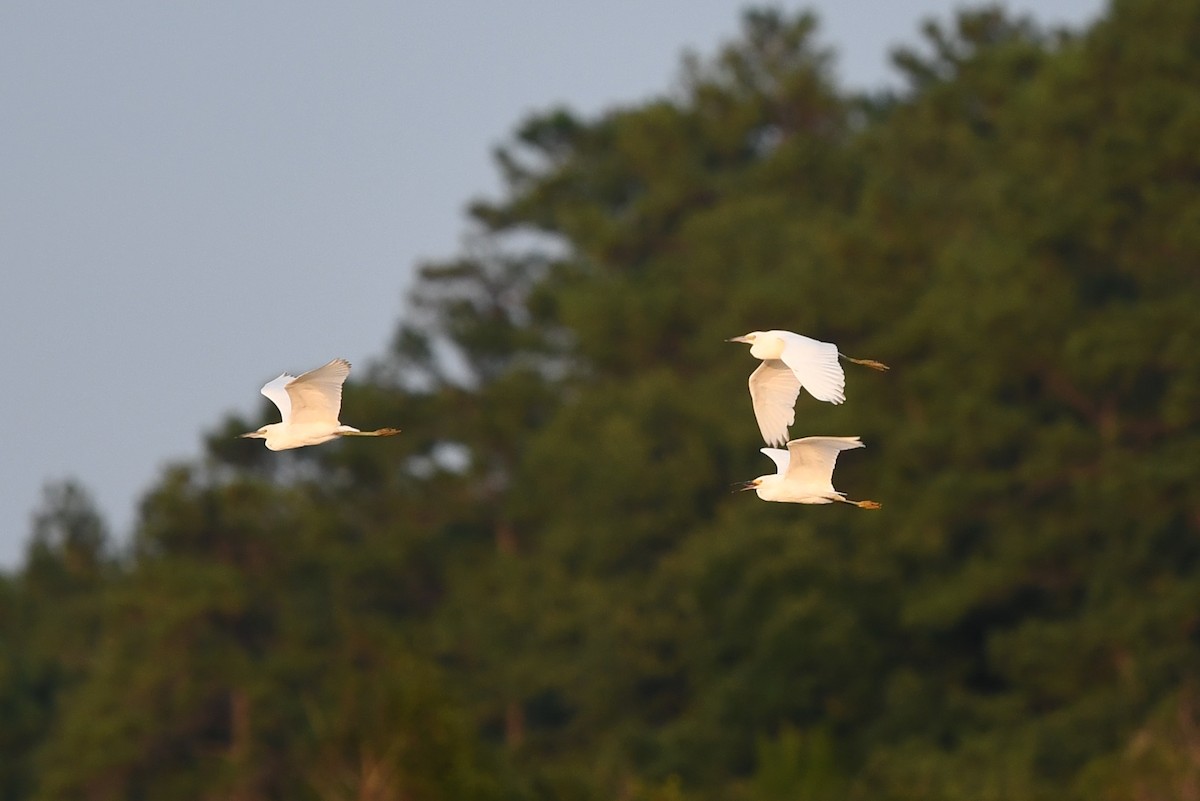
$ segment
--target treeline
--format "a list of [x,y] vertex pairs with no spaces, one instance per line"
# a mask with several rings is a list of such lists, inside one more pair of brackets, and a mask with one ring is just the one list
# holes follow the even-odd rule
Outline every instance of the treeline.
[[[470,207],[476,240],[457,260],[423,266],[392,343],[345,393],[360,426],[401,421],[402,437],[276,453],[233,437],[274,413],[214,424],[203,461],[166,470],[145,498],[129,546],[116,549],[83,489],[70,483],[49,488],[20,571],[0,578],[0,797],[16,799],[626,799],[630,801],[824,799],[1138,799],[1191,797],[1200,786],[1200,1],[1117,0],[1092,29],[1070,36],[985,8],[927,28],[924,41],[896,57],[906,88],[868,97],[840,90],[811,16],[748,11],[739,37],[711,56],[686,58],[678,85],[662,98],[588,119],[557,109],[527,119],[495,156],[507,186],[502,198]],[[843,407],[800,398],[793,434],[861,435],[868,447],[840,460],[837,487],[885,503],[881,512],[764,503],[729,486],[768,471],[744,383],[755,362],[727,337],[778,326],[890,363],[890,374],[850,369]]]

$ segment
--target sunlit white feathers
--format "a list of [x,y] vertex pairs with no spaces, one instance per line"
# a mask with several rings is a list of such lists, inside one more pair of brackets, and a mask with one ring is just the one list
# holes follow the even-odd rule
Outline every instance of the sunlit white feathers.
[[762,500],[809,504],[847,503],[869,509],[877,509],[881,506],[873,501],[851,501],[833,487],[832,476],[838,455],[845,450],[865,447],[858,437],[842,437],[817,436],[791,440],[786,449],[764,448],[760,450],[775,462],[777,470],[775,474],[764,475],[744,484],[743,489],[753,489]]
[[341,424],[339,420],[343,384],[352,367],[345,359],[335,359],[321,367],[297,376],[285,373],[263,386],[261,392],[280,410],[281,422],[264,426],[256,431],[246,433],[241,437],[265,439],[266,448],[277,451],[320,444],[342,436],[390,436],[400,433],[398,429],[388,428],[366,432]]
[[773,330],[752,332],[728,341],[751,344],[750,354],[763,362],[750,375],[748,383],[754,412],[763,440],[770,445],[781,445],[788,441],[788,429],[795,421],[795,406],[801,387],[819,401],[839,404],[845,401],[845,377],[839,358],[883,370],[888,369],[884,364],[870,360],[852,359],[839,353],[837,346],[787,331]]

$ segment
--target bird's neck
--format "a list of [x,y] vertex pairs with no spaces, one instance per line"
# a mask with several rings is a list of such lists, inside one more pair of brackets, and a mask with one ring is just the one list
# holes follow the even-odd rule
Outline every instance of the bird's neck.
[[773,336],[759,336],[751,347],[751,355],[761,360],[778,359],[781,355],[783,350],[784,344],[780,338]]

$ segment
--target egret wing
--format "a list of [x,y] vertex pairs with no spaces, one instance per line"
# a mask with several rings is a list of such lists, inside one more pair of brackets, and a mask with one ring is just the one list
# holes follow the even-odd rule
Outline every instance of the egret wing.
[[798,382],[817,400],[837,404],[845,402],[844,388],[845,382],[844,373],[840,364],[837,346],[789,332],[772,332],[778,334],[785,344],[780,358],[793,372]]
[[762,361],[749,378],[749,387],[754,413],[764,441],[770,445],[783,445],[788,439],[788,428],[794,421],[794,407],[801,385],[793,371],[781,361],[772,359]]
[[832,476],[838,455],[843,450],[865,447],[858,437],[835,437],[818,436],[792,440],[787,444],[790,461],[785,480],[832,492]]
[[772,459],[776,466],[777,470],[777,474],[782,475],[788,471],[790,455],[788,450],[773,448],[763,448],[759,450]]
[[286,423],[290,420],[292,408],[291,400],[286,390],[286,385],[296,378],[288,373],[283,374],[264,385],[260,391],[266,397],[278,408],[281,414],[282,422]]
[[337,424],[340,411],[343,384],[350,370],[350,364],[342,359],[334,359],[325,365],[301,375],[286,385],[286,392],[291,402],[291,417],[290,422],[295,424],[322,423]]

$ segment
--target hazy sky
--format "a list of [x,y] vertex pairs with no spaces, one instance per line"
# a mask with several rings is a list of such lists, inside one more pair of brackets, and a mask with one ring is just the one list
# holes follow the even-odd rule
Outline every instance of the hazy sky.
[[[722,0],[613,0],[603,3],[521,0],[506,3],[120,2],[93,3],[16,0],[0,4],[0,349],[4,366],[0,460],[0,567],[19,563],[44,482],[74,476],[92,492],[117,536],[129,533],[138,500],[167,462],[198,457],[203,433],[232,411],[252,414],[259,406],[258,387],[282,371],[304,371],[339,355],[363,366],[383,353],[401,316],[413,264],[455,255],[466,230],[465,204],[500,190],[489,154],[526,114],[560,103],[587,115],[671,90],[685,48],[708,54],[737,34],[741,3]],[[934,0],[814,0],[778,4],[787,9],[814,8],[821,20],[821,41],[837,49],[843,85],[863,89],[895,81],[887,57],[894,44],[917,42],[919,22],[930,15],[946,20],[957,3]],[[1007,4],[1046,23],[1080,26],[1102,12],[1102,0],[1030,0]]]

